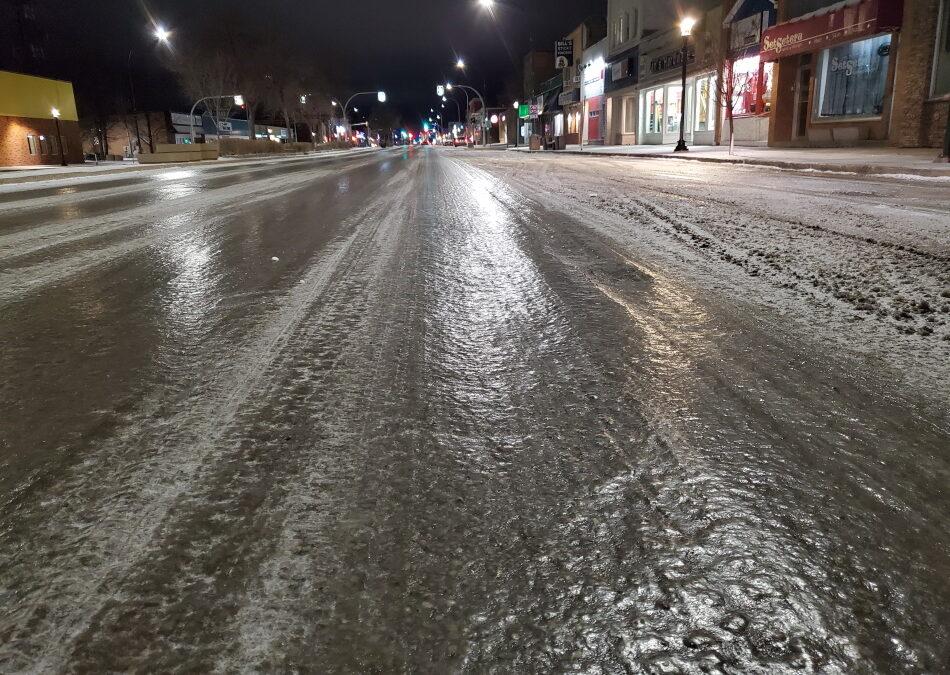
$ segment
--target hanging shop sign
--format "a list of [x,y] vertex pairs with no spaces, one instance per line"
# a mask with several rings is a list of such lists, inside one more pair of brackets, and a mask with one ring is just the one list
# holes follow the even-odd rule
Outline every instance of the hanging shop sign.
[[730,27],[730,57],[736,59],[738,55],[751,56],[760,49],[763,27],[768,25],[769,12],[765,12],[758,13],[741,20],[732,23]]
[[555,47],[555,69],[561,69],[568,68],[574,66],[574,42],[572,39],[556,40]]
[[772,61],[788,56],[815,51],[831,45],[855,40],[900,28],[903,16],[903,3],[890,0],[859,0],[861,1],[830,11],[809,15],[805,18],[776,25],[764,32],[760,55],[763,60]]

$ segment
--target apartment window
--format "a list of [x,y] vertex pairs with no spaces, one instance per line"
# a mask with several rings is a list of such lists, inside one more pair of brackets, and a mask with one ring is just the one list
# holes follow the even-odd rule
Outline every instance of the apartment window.
[[36,156],[40,154],[40,145],[39,138],[35,135],[28,135],[27,138],[29,151],[29,155]]
[[891,35],[883,35],[837,46],[824,50],[820,70],[820,85],[819,118],[848,117],[877,117],[882,114],[891,43]]
[[44,135],[39,135],[40,147],[40,155],[48,155],[52,154],[51,152],[50,139]]
[[628,12],[624,12],[614,20],[612,28],[612,46],[616,47],[627,42],[630,38],[630,16]]
[[628,134],[634,134],[636,131],[635,121],[636,122],[636,97],[628,97],[623,100],[623,133]]
[[934,97],[950,94],[950,0],[941,0],[939,16],[940,20],[938,31],[935,54],[932,93]]

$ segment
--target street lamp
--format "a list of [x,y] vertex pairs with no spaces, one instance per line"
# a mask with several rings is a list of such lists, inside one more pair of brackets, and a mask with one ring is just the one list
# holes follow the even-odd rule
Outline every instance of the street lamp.
[[190,135],[191,143],[195,144],[195,135],[194,114],[198,105],[204,102],[216,99],[221,100],[232,98],[235,105],[239,107],[244,106],[245,102],[243,96],[239,94],[234,94],[230,95],[221,95],[204,97],[196,101],[191,109],[190,118]]
[[[141,152],[141,140],[133,74],[133,61],[134,49],[130,49],[128,59],[128,73],[130,97],[131,111],[134,120],[136,139],[139,151]],[[170,48],[170,41],[171,33],[163,26],[159,24],[153,27],[152,34],[158,42]],[[145,116],[149,141],[150,151],[154,152],[154,141],[151,126],[151,118],[147,111]]]
[[159,25],[155,27],[153,33],[154,37],[161,43],[167,45],[169,44],[169,39],[172,33],[163,27],[164,26]]
[[466,69],[466,64],[463,58],[459,57],[456,63],[456,68],[462,70]]
[[479,5],[483,8],[487,10],[493,9],[494,5],[494,0],[479,0]]
[[57,138],[59,145],[61,162],[61,166],[67,166],[64,152],[63,141],[60,124],[60,111],[55,107],[51,107],[51,114],[55,121],[56,127]]
[[680,22],[680,31],[683,38],[682,55],[682,77],[681,100],[680,123],[680,138],[673,152],[686,152],[688,149],[685,139],[686,107],[687,103],[687,76],[688,44],[691,33],[696,23],[696,19],[686,16]]

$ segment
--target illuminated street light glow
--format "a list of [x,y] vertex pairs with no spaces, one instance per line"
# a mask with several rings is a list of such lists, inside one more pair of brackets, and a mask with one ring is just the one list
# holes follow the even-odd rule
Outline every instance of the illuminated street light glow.
[[685,37],[689,37],[691,33],[697,22],[695,18],[689,17],[684,17],[680,22],[680,26],[681,36]]
[[233,99],[236,106],[240,107],[244,106],[245,103],[244,98],[242,95],[238,94],[239,95],[234,95]]
[[54,107],[52,108],[51,109],[51,114],[54,119],[58,119],[59,118],[61,114],[58,108]]
[[460,57],[457,61],[456,66],[459,70],[464,70],[466,66],[464,59]]
[[153,34],[156,39],[160,42],[164,44],[168,44],[171,34],[172,33],[163,27],[163,26],[159,25],[155,27]]
[[377,94],[377,98],[380,103],[385,103],[387,100],[387,94],[383,91],[379,91]]

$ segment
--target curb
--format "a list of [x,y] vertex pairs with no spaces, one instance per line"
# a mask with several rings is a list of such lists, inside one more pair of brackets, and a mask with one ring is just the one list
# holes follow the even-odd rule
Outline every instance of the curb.
[[[634,159],[666,159],[724,164],[733,164],[753,166],[761,166],[798,171],[823,171],[839,173],[852,173],[866,175],[913,175],[927,177],[943,177],[950,178],[950,170],[892,166],[886,165],[813,163],[773,160],[761,160],[745,158],[726,158],[678,155],[655,153],[640,154],[562,150],[555,153],[591,157],[604,157]],[[535,154],[543,151],[519,151]]]

